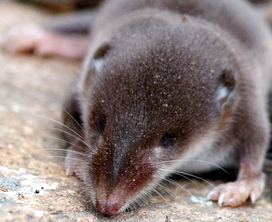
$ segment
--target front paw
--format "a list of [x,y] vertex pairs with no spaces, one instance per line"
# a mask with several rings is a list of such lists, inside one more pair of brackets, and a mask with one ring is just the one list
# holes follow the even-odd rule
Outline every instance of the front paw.
[[21,28],[13,28],[8,34],[1,42],[1,43],[6,50],[11,53],[19,53],[32,52],[38,54],[42,53],[43,45],[47,43],[47,33],[43,30],[37,26],[30,26],[32,25]]
[[5,38],[0,41],[0,43],[4,49],[10,53],[14,54],[19,53],[32,53],[39,56],[58,56],[75,59],[82,59],[85,55],[87,53],[88,39],[87,37],[79,35],[72,35],[58,34],[48,30],[42,28],[38,26],[30,26],[32,25],[21,28],[14,28]]
[[255,178],[246,178],[237,180],[237,181],[224,184],[220,185],[216,187],[207,195],[207,199],[215,201],[218,201],[219,206],[222,206],[237,207],[243,204],[250,198],[251,202],[253,202],[253,203],[259,198],[262,193],[264,189],[265,183],[265,175],[262,173],[259,177]]

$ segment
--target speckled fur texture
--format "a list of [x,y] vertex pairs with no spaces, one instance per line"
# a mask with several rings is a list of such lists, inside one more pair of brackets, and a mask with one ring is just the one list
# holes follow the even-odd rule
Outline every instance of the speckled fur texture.
[[265,175],[261,170],[268,145],[270,128],[266,103],[271,81],[272,38],[269,29],[265,23],[247,2],[242,0],[132,0],[112,0],[105,2],[98,13],[95,25],[92,30],[89,52],[85,60],[81,74],[71,87],[64,105],[63,121],[73,131],[68,138],[71,143],[66,160],[67,174],[75,174],[83,180],[88,189],[91,200],[98,211],[105,215],[113,215],[123,211],[146,194],[152,192],[159,183],[172,173],[199,173],[209,171],[218,167],[232,167],[238,170],[237,180],[214,188],[207,198],[218,202],[222,206],[239,206],[250,198],[253,203],[261,195],[265,181]]

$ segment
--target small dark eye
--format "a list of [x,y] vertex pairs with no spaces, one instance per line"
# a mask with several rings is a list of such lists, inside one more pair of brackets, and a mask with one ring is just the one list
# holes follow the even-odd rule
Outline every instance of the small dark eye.
[[172,132],[168,132],[164,134],[161,140],[161,145],[165,148],[166,148],[173,145],[176,139],[176,134]]
[[106,123],[106,118],[103,114],[98,120],[98,121],[96,125],[97,125],[97,129],[99,133],[103,133],[104,129],[105,131]]

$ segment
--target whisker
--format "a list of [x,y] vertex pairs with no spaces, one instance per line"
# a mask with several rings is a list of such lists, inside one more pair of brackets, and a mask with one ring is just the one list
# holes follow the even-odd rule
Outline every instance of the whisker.
[[187,180],[188,180],[194,184],[199,188],[200,188],[198,184],[193,180],[188,177],[187,177],[184,175],[178,175],[186,179]]
[[166,204],[167,202],[163,195],[155,188],[152,189],[153,191],[154,192],[160,196]]
[[140,206],[144,204],[146,204],[144,205],[148,204],[148,202],[144,196],[139,196],[141,197],[136,198],[133,202],[128,205],[128,208],[132,210],[133,209],[134,209],[138,206]]
[[147,196],[151,197],[151,193],[149,192],[147,192],[147,193],[139,198],[138,198],[140,201],[145,203],[146,205],[149,204],[149,203],[146,197]]
[[85,141],[84,140],[84,139],[79,138],[72,134],[64,130],[56,128],[51,128],[57,131],[65,133],[65,134],[70,136],[78,140],[88,147],[90,148],[90,145]]
[[[157,185],[160,187],[165,191],[171,195],[169,196],[171,196],[175,199],[176,198],[176,194],[174,193],[172,192],[174,191],[172,191],[166,186],[162,184]],[[165,178],[164,180],[166,181]]]
[[65,159],[77,161],[81,161],[81,159],[76,158],[72,158],[61,156],[59,156],[49,155],[48,158],[52,158]]
[[[208,161],[200,160],[192,160],[190,161],[198,162],[206,163],[211,165],[215,166],[223,171],[228,174],[229,174],[229,172],[217,164],[212,163]],[[187,160],[189,161],[191,160]]]
[[[200,177],[193,174],[188,173],[176,170],[177,171],[171,172],[171,174],[175,174],[185,178],[184,175],[188,175],[187,176],[195,178],[205,182],[210,185],[210,186],[215,187],[213,184],[206,180]],[[162,170],[160,171],[169,173],[169,171],[167,170]],[[161,178],[164,179],[166,178]]]
[[77,151],[65,149],[53,148],[46,148],[47,150],[56,151],[62,151],[68,153],[72,153],[77,154],[84,157],[85,155],[85,153],[82,153]]
[[[46,138],[51,138],[59,141],[64,142],[68,144],[77,148],[79,148],[79,150],[84,150],[84,148],[78,145],[76,145],[76,144],[71,142],[57,137],[51,136],[46,136]],[[62,149],[65,150],[70,150],[68,149]]]
[[66,109],[62,108],[63,111],[69,115],[70,118],[71,116],[71,118],[74,122],[75,123],[78,125],[81,130],[83,130],[83,128],[81,124],[69,113]]
[[189,195],[193,196],[191,195],[193,194],[184,187],[176,181],[169,178],[167,178],[163,179],[167,182],[169,182],[169,183],[178,187],[184,191],[186,191]]
[[206,180],[198,176],[192,174],[179,171],[176,171],[175,174],[182,176],[184,175],[182,174],[189,176],[200,180],[210,185],[210,186],[215,187],[213,184]]
[[77,133],[68,127],[65,127],[69,130],[59,128],[51,127],[48,128],[48,129],[64,133],[66,135],[68,135],[76,139],[79,139],[84,140],[84,138],[81,134]]
[[[186,160],[184,161],[191,162],[200,162],[208,164],[216,167],[220,169],[226,173],[229,174],[229,172],[217,164],[212,163],[212,162],[201,160]],[[180,160],[178,159],[176,160],[163,161],[163,163],[169,163],[176,162],[180,162]]]
[[[63,123],[59,121],[42,116],[36,115],[34,115],[40,118],[42,118],[46,120],[50,121],[59,125],[69,130],[77,136],[82,139],[83,139],[82,134],[81,136],[80,132],[77,132],[69,127]],[[52,128],[52,129],[57,130],[56,128]],[[69,135],[71,134],[66,134]]]

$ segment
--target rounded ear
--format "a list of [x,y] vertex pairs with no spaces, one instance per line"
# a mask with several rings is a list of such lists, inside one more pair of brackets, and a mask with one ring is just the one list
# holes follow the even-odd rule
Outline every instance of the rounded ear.
[[87,74],[85,77],[84,82],[84,89],[86,89],[91,83],[92,79],[97,72],[101,70],[104,64],[104,60],[110,49],[111,48],[109,43],[104,43],[96,50],[89,64]]
[[233,100],[235,89],[236,82],[235,79],[234,74],[232,70],[224,69],[226,70],[223,70],[219,78],[219,83],[216,92],[216,99],[219,105],[219,110],[225,109],[230,106]]
[[89,69],[94,69],[98,71],[100,71],[102,68],[104,64],[104,59],[105,57],[108,53],[110,49],[111,48],[109,43],[105,43],[103,44],[98,48],[94,54],[92,59],[90,63]]

